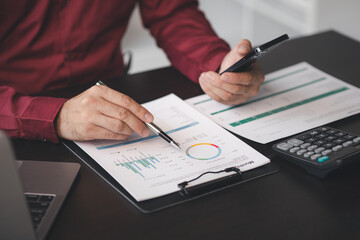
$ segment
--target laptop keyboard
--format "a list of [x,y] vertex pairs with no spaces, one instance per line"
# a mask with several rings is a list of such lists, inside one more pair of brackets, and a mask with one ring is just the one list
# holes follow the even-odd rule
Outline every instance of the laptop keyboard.
[[25,197],[29,207],[30,213],[33,223],[35,230],[38,227],[42,219],[49,207],[51,203],[55,197],[55,195],[49,194],[43,194],[25,193]]

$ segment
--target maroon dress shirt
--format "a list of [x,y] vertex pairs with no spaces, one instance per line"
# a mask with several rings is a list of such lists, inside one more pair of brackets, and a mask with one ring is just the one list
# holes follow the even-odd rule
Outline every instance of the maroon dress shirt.
[[217,69],[229,49],[228,45],[215,34],[204,15],[198,8],[198,4],[196,0],[70,0],[18,0],[12,1],[0,0],[0,129],[4,130],[11,137],[30,139],[40,139],[58,142],[54,124],[54,120],[66,99],[36,96],[38,93],[51,90],[121,75],[123,62],[120,42],[125,32],[129,18],[136,4],[139,6],[144,26],[149,29],[160,47],[163,48],[172,64],[175,67],[190,79],[196,82],[201,72]]

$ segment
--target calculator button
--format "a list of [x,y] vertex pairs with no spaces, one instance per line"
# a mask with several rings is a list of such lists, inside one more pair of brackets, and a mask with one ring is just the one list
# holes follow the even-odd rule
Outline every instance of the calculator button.
[[329,142],[323,145],[323,147],[327,148],[331,148],[335,146],[336,145],[338,144],[331,142]]
[[297,136],[297,139],[302,140],[303,140],[307,139],[311,137],[309,134],[303,134],[305,135]]
[[327,141],[332,141],[338,138],[334,136],[329,136],[323,139]]
[[326,133],[331,134],[337,133],[339,131],[335,130],[331,129],[332,130],[326,131]]
[[304,141],[310,143],[317,141],[318,139],[314,137],[312,137],[307,139]]
[[315,136],[315,137],[320,138],[324,138],[330,135],[323,133],[321,133]]
[[317,145],[312,145],[307,148],[308,151],[312,151],[318,147]]
[[333,151],[338,151],[342,149],[343,147],[340,145],[338,145],[332,148]]
[[308,133],[312,136],[318,135],[320,132],[316,130],[314,130]]
[[347,141],[342,144],[344,145],[342,146],[347,147],[353,144],[353,142],[351,141]]
[[323,156],[318,158],[318,162],[323,162],[329,160],[329,156]]
[[277,149],[278,148],[282,150],[287,151],[291,148],[293,147],[293,145],[286,143],[281,143],[277,145]]
[[315,160],[322,156],[321,154],[315,154],[310,157],[312,158],[310,159]]
[[328,149],[326,150],[321,153],[323,156],[328,155],[330,155],[332,152],[332,150]]
[[305,153],[306,152],[308,151],[306,149],[302,149],[296,152],[296,154],[300,156],[301,155]]
[[323,147],[318,147],[320,148],[316,148],[314,151],[315,153],[319,153],[325,150],[325,148]]
[[355,138],[355,136],[351,135],[347,135],[342,137],[345,139],[350,140],[351,140]]
[[304,154],[304,157],[307,158],[313,155],[315,153],[313,152],[308,152]]
[[290,153],[294,153],[299,150],[300,150],[300,147],[294,147],[289,150]]
[[312,144],[309,143],[305,143],[299,146],[302,148],[306,148]]
[[327,141],[321,140],[317,141],[312,143],[318,145],[322,145],[326,143],[327,143]]
[[286,142],[295,146],[298,146],[304,143],[303,141],[296,139],[291,139]]
[[353,139],[353,142],[356,143],[360,142],[360,137],[357,137]]
[[335,140],[332,142],[339,144],[341,144],[347,140],[340,138]]
[[342,137],[348,134],[344,133],[345,132],[339,132],[333,135],[336,135],[334,136]]

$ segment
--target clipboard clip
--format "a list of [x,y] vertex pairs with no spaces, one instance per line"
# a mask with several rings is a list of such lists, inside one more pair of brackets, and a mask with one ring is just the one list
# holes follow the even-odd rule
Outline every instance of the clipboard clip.
[[[205,172],[200,175],[199,176],[188,181],[184,181],[184,182],[177,184],[180,189],[180,193],[187,196],[192,196],[202,194],[204,193],[213,191],[226,186],[234,182],[238,181],[242,179],[242,173],[240,169],[236,167],[230,167],[223,170],[217,171],[211,171]],[[235,172],[235,174],[230,175],[200,184],[199,184],[192,186],[188,186],[189,184],[190,183],[197,180],[203,176],[207,174],[215,174],[222,173],[225,172]]]

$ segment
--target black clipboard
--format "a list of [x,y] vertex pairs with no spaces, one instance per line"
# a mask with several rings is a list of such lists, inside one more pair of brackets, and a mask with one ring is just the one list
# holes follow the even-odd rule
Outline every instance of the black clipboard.
[[269,163],[260,167],[244,172],[240,174],[236,174],[206,183],[203,184],[204,188],[199,188],[200,184],[196,188],[198,191],[194,194],[186,194],[184,190],[179,188],[178,192],[173,193],[160,197],[138,202],[105,170],[93,159],[72,141],[65,140],[61,140],[62,144],[64,145],[111,186],[139,210],[144,213],[150,213],[183,203],[187,202],[230,187],[243,183],[277,172],[280,169],[272,163]]

